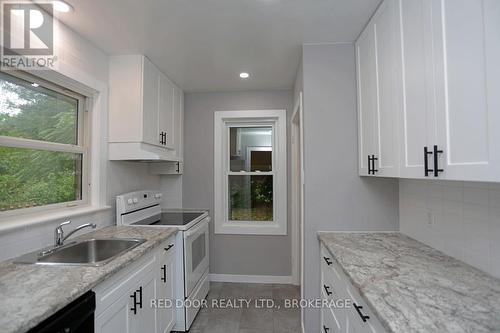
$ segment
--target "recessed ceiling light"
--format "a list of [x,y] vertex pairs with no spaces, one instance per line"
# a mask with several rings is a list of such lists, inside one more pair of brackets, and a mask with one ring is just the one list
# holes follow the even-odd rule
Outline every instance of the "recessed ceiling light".
[[239,74],[240,78],[245,79],[249,77],[250,76],[249,73],[245,72],[243,72]]
[[73,7],[67,3],[63,1],[59,0],[54,0],[56,1],[52,1],[53,7],[55,11],[66,13],[72,11],[73,9]]

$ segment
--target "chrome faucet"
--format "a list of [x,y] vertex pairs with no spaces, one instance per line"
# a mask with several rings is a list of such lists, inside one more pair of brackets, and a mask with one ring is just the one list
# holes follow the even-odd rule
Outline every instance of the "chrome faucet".
[[89,227],[95,229],[97,225],[93,223],[89,223],[83,224],[77,227],[65,236],[64,235],[64,231],[62,227],[71,223],[71,221],[67,221],[62,223],[57,227],[56,228],[54,234],[54,247],[58,247],[63,245],[65,240],[73,234],[78,231],[84,228]]

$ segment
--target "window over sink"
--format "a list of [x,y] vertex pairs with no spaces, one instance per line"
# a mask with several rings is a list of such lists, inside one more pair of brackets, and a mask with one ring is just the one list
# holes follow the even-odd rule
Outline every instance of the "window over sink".
[[27,73],[18,71],[0,72],[0,215],[61,207],[76,206],[86,203],[88,198],[88,158],[88,135],[86,135],[86,127],[85,97],[81,95]]
[[262,110],[260,111],[220,111],[215,113],[215,207],[214,216],[216,233],[231,234],[265,234],[282,235],[286,234],[286,202],[287,198],[286,181],[286,110]]

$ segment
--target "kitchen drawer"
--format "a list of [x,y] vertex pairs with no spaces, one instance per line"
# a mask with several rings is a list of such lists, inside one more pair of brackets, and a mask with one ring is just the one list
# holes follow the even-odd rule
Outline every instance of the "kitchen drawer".
[[[359,328],[355,331],[378,333],[382,333],[386,332],[385,328],[382,325],[378,319],[374,314],[371,309],[361,297],[351,284],[346,290],[348,294],[348,296],[352,301],[352,306],[350,310],[350,314],[347,315],[348,326]],[[356,308],[357,306],[360,312],[359,314]],[[361,316],[364,316],[365,320],[364,322]]]
[[321,333],[338,333],[342,332],[342,328],[341,324],[337,319],[334,314],[331,310],[327,308],[323,308],[321,314],[321,327],[320,329]]
[[321,244],[321,270],[325,272],[329,272],[329,275],[332,279],[331,283],[338,289],[346,289],[345,279],[345,275],[342,271],[333,257],[323,244]]
[[175,236],[171,236],[171,237],[161,244],[159,249],[156,253],[157,259],[160,263],[161,262],[165,261],[168,257],[173,256],[176,250]]

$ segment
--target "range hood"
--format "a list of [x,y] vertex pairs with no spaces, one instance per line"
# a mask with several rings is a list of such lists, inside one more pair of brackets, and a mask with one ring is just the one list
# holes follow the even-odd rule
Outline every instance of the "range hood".
[[109,160],[120,161],[134,161],[153,162],[172,161],[177,162],[182,160],[176,155],[175,150],[165,148],[145,143],[137,142],[119,142],[113,143],[112,141],[109,145]]

